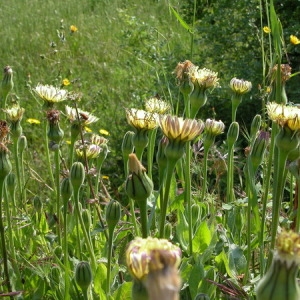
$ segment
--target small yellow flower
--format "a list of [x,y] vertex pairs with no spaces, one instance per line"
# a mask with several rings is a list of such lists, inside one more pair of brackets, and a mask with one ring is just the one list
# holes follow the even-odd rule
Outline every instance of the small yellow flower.
[[66,78],[62,80],[62,84],[63,86],[67,86],[71,84],[70,83],[69,79]]
[[29,118],[25,121],[31,124],[39,124],[42,123],[38,120],[33,118]]
[[104,129],[100,129],[99,132],[100,134],[108,136],[109,135],[110,135],[108,131]]
[[84,130],[88,133],[92,132],[92,129],[86,126],[85,125]]
[[267,26],[264,26],[263,29],[264,32],[268,34],[271,33],[271,29]]
[[194,119],[184,119],[180,117],[168,115],[165,115],[160,117],[160,126],[165,136],[171,141],[186,142],[190,141],[194,139],[199,135],[200,135],[204,128],[204,123],[200,120],[198,121]]
[[107,180],[109,180],[109,176],[105,175],[102,175],[102,179]]
[[166,102],[159,99],[159,97],[153,97],[145,101],[145,110],[148,112],[153,113],[164,114],[170,110],[170,106],[169,103]]
[[75,25],[71,25],[70,28],[71,33],[77,32],[78,30],[78,29]]
[[69,92],[63,89],[59,89],[55,87],[50,85],[46,85],[38,84],[33,90],[38,96],[39,97],[46,102],[51,104],[59,102],[66,100]]
[[239,95],[242,95],[250,91],[252,87],[252,83],[249,81],[244,80],[242,79],[232,78],[230,82],[230,86],[233,92],[234,92]]
[[294,35],[290,35],[290,42],[291,44],[296,45],[300,44],[300,40],[295,36]]
[[130,125],[136,129],[139,130],[151,130],[157,127],[158,125],[157,119],[157,115],[143,110],[140,110],[132,108],[133,109],[126,109],[126,115],[129,126]]

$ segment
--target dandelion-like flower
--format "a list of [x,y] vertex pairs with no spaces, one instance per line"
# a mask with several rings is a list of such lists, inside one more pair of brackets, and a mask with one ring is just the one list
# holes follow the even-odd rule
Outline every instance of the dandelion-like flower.
[[32,124],[36,124],[37,125],[41,123],[39,120],[32,118],[28,118],[26,121],[27,123]]
[[263,29],[264,32],[268,34],[271,33],[271,29],[267,26],[264,26]]
[[300,290],[297,281],[297,277],[300,260],[300,235],[292,231],[283,231],[278,235],[277,242],[277,248],[274,255],[272,263],[269,269],[258,284],[256,290],[257,300],[263,300],[267,299],[278,300],[285,299],[292,300],[296,300],[300,298]]
[[194,65],[191,61],[187,60],[186,61],[178,63],[176,67],[174,72],[176,76],[176,79],[181,91],[184,95],[186,95],[190,93],[191,89],[189,81],[189,74],[188,76],[189,71]]
[[93,144],[88,144],[82,145],[82,144],[81,140],[78,144],[78,145],[75,144],[76,153],[79,158],[83,158],[85,157],[88,159],[93,159],[98,157],[102,150],[102,149],[99,145]]
[[80,123],[82,126],[86,126],[93,123],[98,121],[100,119],[88,112],[84,111],[80,109],[76,109],[69,106],[66,106],[65,109],[66,115],[68,119],[72,122]]
[[169,140],[169,141],[186,142],[190,141],[194,139],[201,134],[204,128],[204,123],[200,120],[198,121],[194,119],[184,119],[180,117],[168,115],[160,116],[160,126],[164,134]]
[[164,114],[170,111],[170,104],[164,101],[163,101],[158,97],[152,97],[145,102],[145,109],[147,112],[160,114]]
[[230,86],[233,92],[239,95],[242,95],[248,93],[252,88],[252,83],[249,81],[244,80],[242,79],[232,78],[230,82]]
[[78,29],[75,25],[71,25],[70,28],[70,32],[73,33],[77,32],[78,30]]
[[38,84],[33,90],[39,98],[43,100],[47,104],[51,106],[52,105],[55,103],[61,102],[67,100],[68,95],[68,91],[64,90],[65,89],[60,89],[50,85],[46,85]]
[[157,119],[157,115],[150,112],[144,111],[146,110],[142,110],[131,108],[133,109],[126,109],[126,115],[128,123],[134,128],[139,131],[140,130],[150,130],[154,129],[159,126],[158,125]]
[[17,103],[10,108],[6,109],[5,112],[6,112],[8,121],[13,122],[21,121],[24,113],[25,109],[20,107]]
[[219,86],[219,82],[218,73],[214,72],[209,69],[205,68],[200,69],[200,68],[196,66],[192,66],[189,70],[188,73],[189,79],[191,84],[195,87],[199,86],[200,88],[205,90],[210,88],[214,88]]
[[205,130],[206,134],[213,135],[211,136],[216,136],[222,134],[224,131],[225,127],[224,123],[220,120],[220,121],[213,120],[211,119],[207,119],[205,123]]
[[290,43],[294,45],[296,45],[300,44],[300,41],[297,36],[293,35],[290,35]]
[[143,239],[138,237],[133,240],[129,245],[126,252],[126,262],[129,270],[131,274],[134,278],[138,280],[142,280],[146,278],[152,270],[162,270],[168,267],[174,268],[178,268],[181,260],[181,252],[180,248],[174,245],[168,241],[164,239],[159,239],[150,237]]
[[70,84],[70,83],[69,79],[65,78],[62,80],[62,85],[65,86],[71,85]]
[[107,144],[108,142],[109,141],[105,138],[101,136],[94,134],[91,137],[91,143],[96,145],[101,146],[103,144]]

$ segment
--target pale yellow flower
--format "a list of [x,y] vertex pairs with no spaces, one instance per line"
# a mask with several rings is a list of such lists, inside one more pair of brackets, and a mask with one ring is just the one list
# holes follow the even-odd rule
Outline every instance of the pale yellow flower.
[[264,32],[268,34],[271,33],[271,29],[267,26],[264,26],[263,29]]
[[[97,158],[102,150],[100,146],[93,144],[88,144],[82,145],[80,140],[79,145],[75,145],[76,148],[75,152],[76,151],[77,156],[82,158],[86,154],[86,158],[89,159]],[[85,153],[84,155],[84,151]]]
[[37,95],[40,98],[46,102],[50,103],[51,104],[59,102],[66,100],[69,92],[63,89],[59,89],[55,87],[50,85],[46,85],[38,84],[33,90]]
[[223,122],[222,121],[218,121],[210,119],[207,119],[205,123],[205,132],[211,134],[212,136],[216,136],[222,134],[224,132],[225,126]]
[[[84,111],[80,109],[75,110],[77,109],[67,106],[65,107],[66,111],[66,114],[68,118],[71,122],[76,122],[80,121],[80,123],[84,126],[91,124],[98,121],[100,119],[88,112]],[[77,112],[78,110],[78,114],[77,116]]]
[[164,101],[163,101],[157,97],[153,97],[145,101],[145,110],[148,112],[153,113],[164,114],[171,110],[170,109],[170,104]]
[[10,108],[6,109],[5,111],[7,115],[8,120],[14,122],[20,121],[22,119],[25,109],[20,107],[17,103]]
[[37,124],[37,125],[41,123],[39,120],[33,118],[29,118],[25,121],[31,124]]
[[164,115],[160,117],[160,126],[165,136],[171,141],[186,142],[190,141],[194,139],[201,134],[204,128],[204,123],[200,120],[198,121],[194,119],[184,119],[180,117],[168,115]]
[[290,35],[290,43],[294,45],[296,45],[300,44],[300,40],[296,37],[298,36]]
[[181,252],[180,248],[170,243],[168,240],[149,237],[147,239],[143,239],[138,237],[131,241],[126,251],[126,262],[129,270],[132,276],[136,279],[141,280],[146,278],[151,271],[155,271],[162,270],[168,267],[174,268],[178,268],[181,260]]
[[199,69],[199,67],[195,66],[191,66],[188,71],[188,74],[190,82],[193,86],[197,85],[201,88],[205,90],[206,89],[212,88],[219,87],[219,82],[218,73],[205,68]]
[[109,141],[105,138],[101,136],[94,134],[91,137],[91,143],[94,144],[98,145],[99,146],[103,144],[107,144],[108,142]]
[[77,32],[78,30],[78,29],[75,25],[71,25],[70,28],[71,33]]
[[157,115],[146,111],[132,108],[133,109],[126,109],[126,115],[129,126],[130,125],[136,129],[139,130],[151,130],[157,127],[158,127]]
[[249,81],[244,80],[242,79],[232,78],[230,82],[230,86],[233,92],[234,92],[237,94],[242,95],[248,92],[252,89],[252,83]]

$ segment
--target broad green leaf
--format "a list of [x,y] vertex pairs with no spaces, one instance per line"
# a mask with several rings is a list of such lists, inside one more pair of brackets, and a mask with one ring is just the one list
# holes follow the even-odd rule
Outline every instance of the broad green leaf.
[[180,242],[181,248],[185,251],[187,250],[189,237],[188,226],[188,224],[185,217],[183,212],[179,210],[178,213],[178,224],[176,227],[176,236],[179,242]]
[[203,280],[204,276],[204,269],[202,264],[196,263],[198,264],[194,265],[190,273],[189,281],[189,287],[192,298],[193,300],[197,294],[198,290],[198,287],[201,281]]
[[208,247],[211,241],[212,237],[211,232],[206,222],[202,222],[198,228],[197,231],[194,236],[193,241],[193,248],[196,253],[203,253]]
[[224,266],[227,273],[231,278],[235,278],[235,276],[234,271],[233,273],[229,266],[229,261],[226,254],[223,249],[223,251],[217,256],[216,257],[215,259],[216,263],[217,263]]
[[131,299],[132,282],[126,282],[124,283],[118,287],[118,288],[113,294],[113,299],[118,300],[124,300]]
[[229,258],[229,265],[230,269],[236,272],[236,274],[242,274],[246,272],[246,268],[247,262],[242,249],[238,246],[234,244],[231,244],[230,247],[228,254]]
[[102,295],[105,290],[106,286],[107,270],[106,266],[102,263],[100,263],[97,268],[96,273],[96,274],[94,277],[94,289],[97,294]]

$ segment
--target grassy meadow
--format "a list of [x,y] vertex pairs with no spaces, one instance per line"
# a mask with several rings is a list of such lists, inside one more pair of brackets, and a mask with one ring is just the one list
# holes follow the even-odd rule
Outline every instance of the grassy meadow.
[[271,1],[192,1],[158,0],[144,1],[94,0],[72,1],[10,0],[0,5],[1,50],[0,61],[3,70],[0,93],[0,297],[12,299],[96,299],[136,300],[264,299],[299,299],[300,215],[298,208],[300,202],[299,151],[300,140],[299,79],[300,23],[296,20],[299,7],[293,6],[288,23],[284,4]]

